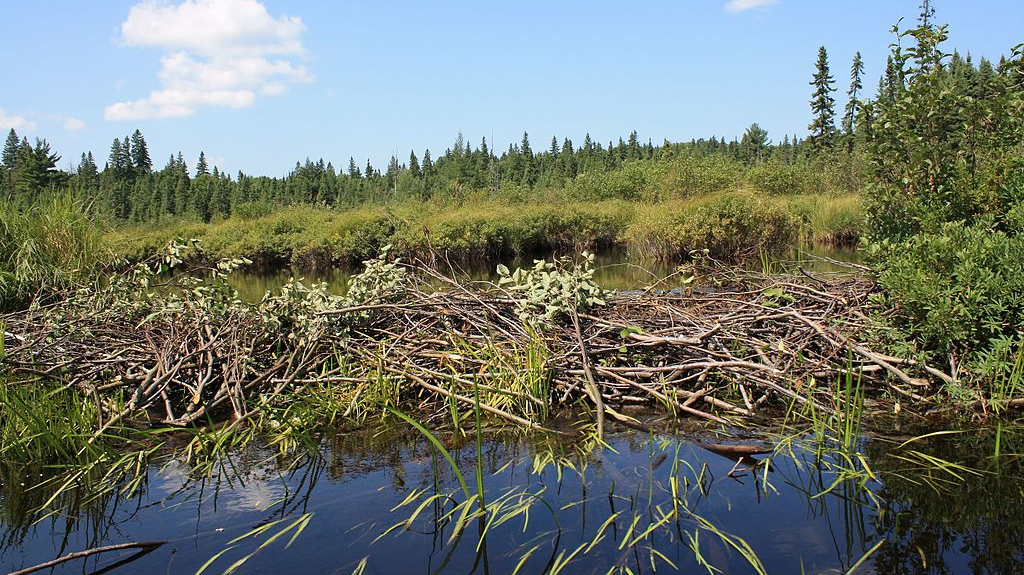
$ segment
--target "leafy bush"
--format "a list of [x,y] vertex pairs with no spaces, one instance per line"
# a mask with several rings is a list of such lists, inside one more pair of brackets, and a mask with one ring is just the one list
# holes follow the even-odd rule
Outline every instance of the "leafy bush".
[[539,327],[556,319],[597,306],[605,305],[605,293],[594,281],[594,255],[584,252],[579,262],[568,256],[552,261],[536,260],[532,268],[518,268],[512,273],[505,265],[498,265],[499,284],[515,296],[520,319],[524,322]]
[[808,192],[808,183],[805,177],[805,169],[794,165],[787,165],[780,162],[767,162],[751,169],[748,175],[748,179],[754,187],[770,195],[778,195],[801,194]]
[[735,261],[753,258],[762,253],[778,253],[792,246],[799,236],[801,223],[799,218],[775,204],[746,193],[732,193],[697,201],[663,205],[647,210],[636,218],[625,234],[625,240],[632,250],[649,257],[669,261],[686,259],[691,251],[706,251],[712,258]]
[[973,352],[988,350],[1002,338],[1010,336],[1020,337],[1024,328],[1024,238],[993,230],[991,220],[973,225],[958,223],[944,224],[937,233],[916,235],[903,242],[878,244],[872,248],[873,256],[883,256],[879,280],[891,300],[904,314],[895,323],[946,364],[950,355],[958,361],[966,361]]

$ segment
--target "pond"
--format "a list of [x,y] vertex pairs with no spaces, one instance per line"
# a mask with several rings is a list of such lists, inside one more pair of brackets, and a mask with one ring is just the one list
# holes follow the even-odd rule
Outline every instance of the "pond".
[[[679,287],[677,265],[660,262],[639,262],[624,250],[597,253],[595,280],[602,288],[610,290],[637,290],[653,286],[665,289]],[[229,280],[245,301],[258,302],[266,292],[279,288],[293,277],[315,282],[327,282],[332,293],[342,295],[349,278],[359,271],[345,268],[317,269],[276,268],[238,271],[232,274]],[[760,269],[766,264],[776,271],[785,270],[795,271],[799,268],[817,274],[849,273],[851,269],[834,262],[857,263],[862,262],[862,254],[853,248],[812,245],[782,255],[747,264],[750,269]],[[455,266],[450,275],[473,281],[497,281],[496,264],[477,263],[468,265]],[[510,268],[531,266],[534,260],[527,258],[505,259],[501,262]]]
[[30,488],[32,477],[0,487],[0,573],[17,570],[72,552],[120,542],[167,541],[153,551],[121,564],[133,551],[100,554],[59,565],[52,573],[222,573],[246,558],[237,572],[306,574],[347,573],[499,574],[520,573],[850,573],[1007,574],[1024,572],[1024,515],[1019,510],[1024,488],[1017,452],[1020,434],[1001,429],[997,448],[993,432],[984,430],[910,438],[862,437],[851,446],[822,436],[684,427],[670,433],[649,434],[622,430],[609,434],[603,447],[589,437],[488,431],[426,435],[383,423],[378,430],[329,433],[316,452],[281,458],[273,446],[254,444],[220,460],[211,473],[196,473],[174,454],[150,463],[141,486],[133,493],[88,500],[81,494],[59,498],[52,515],[39,519],[26,511],[50,497],[46,489]]

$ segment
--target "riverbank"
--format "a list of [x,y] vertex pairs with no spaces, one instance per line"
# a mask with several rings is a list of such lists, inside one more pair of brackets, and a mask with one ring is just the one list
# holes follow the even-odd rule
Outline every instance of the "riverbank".
[[488,200],[476,203],[409,202],[344,210],[324,207],[292,206],[262,215],[238,216],[208,224],[181,222],[122,227],[107,234],[107,241],[117,255],[135,262],[154,254],[174,238],[198,238],[212,259],[246,258],[258,266],[296,266],[308,268],[352,267],[377,254],[383,246],[390,245],[395,255],[426,260],[438,253],[457,261],[496,261],[503,257],[616,249],[627,250],[639,260],[680,262],[688,259],[692,251],[705,252],[714,258],[729,261],[749,260],[765,253],[779,253],[808,242],[833,245],[854,245],[860,237],[862,220],[858,196],[800,195],[767,197],[753,192],[739,190],[671,202],[649,204],[616,200],[538,204],[520,204]]

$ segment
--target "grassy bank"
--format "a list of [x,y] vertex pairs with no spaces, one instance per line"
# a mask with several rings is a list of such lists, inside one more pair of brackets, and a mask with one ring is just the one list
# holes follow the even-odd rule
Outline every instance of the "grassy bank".
[[459,203],[409,202],[344,210],[324,207],[294,206],[263,215],[233,217],[208,224],[181,222],[122,228],[106,236],[117,255],[138,261],[156,252],[172,238],[199,238],[212,258],[247,258],[260,265],[334,266],[355,264],[376,254],[382,246],[392,245],[395,253],[406,257],[428,255],[432,249],[461,260],[494,259],[501,256],[618,248],[626,248],[641,259],[683,260],[691,250],[707,250],[712,257],[739,261],[766,252],[780,252],[806,241],[851,244],[860,236],[859,202],[856,196],[797,195],[767,197],[751,191],[739,190],[664,202],[644,203],[619,200],[567,201],[538,204],[467,200]]
[[7,204],[0,204],[0,310],[8,310],[27,304],[33,297],[65,287],[85,273],[95,271],[102,264],[111,260],[111,254],[103,240],[100,226],[89,218],[80,204],[67,195],[61,195],[40,202],[27,209]]

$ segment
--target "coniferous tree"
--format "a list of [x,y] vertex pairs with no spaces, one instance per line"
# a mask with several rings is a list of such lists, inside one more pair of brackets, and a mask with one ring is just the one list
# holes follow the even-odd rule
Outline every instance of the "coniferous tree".
[[150,174],[152,171],[152,163],[146,142],[140,130],[136,129],[131,137],[130,157],[133,170],[136,176]]
[[637,132],[634,130],[629,134],[625,157],[622,159],[628,159],[632,160],[639,159],[640,155],[640,152]]
[[197,162],[196,171],[196,177],[207,174],[209,174],[209,168],[205,154],[203,151],[201,151]]
[[848,98],[845,108],[842,123],[843,134],[847,139],[847,144],[848,150],[852,151],[854,143],[853,137],[856,126],[856,119],[861,106],[859,99],[860,92],[863,87],[861,77],[865,68],[859,51],[855,53],[851,66],[850,81],[850,86],[847,94]]
[[527,186],[532,186],[536,181],[537,174],[534,155],[530,146],[527,132],[524,132],[518,153],[522,161],[522,172],[520,176],[520,182]]
[[814,88],[810,105],[812,111],[813,119],[808,126],[812,148],[818,153],[831,149],[834,139],[836,129],[834,123],[834,99],[831,94],[836,91],[829,68],[827,52],[823,45],[819,48],[815,71],[811,84]]
[[15,130],[11,128],[7,136],[0,159],[0,191],[5,196],[12,195],[14,186],[13,181],[13,173],[17,160],[19,148],[19,139]]
[[0,160],[0,167],[6,170],[12,170],[16,162],[19,146],[19,138],[15,130],[11,128],[8,133],[3,149],[2,156]]
[[108,159],[107,168],[116,180],[123,180],[127,174],[130,161],[129,155],[122,144],[121,139],[115,138],[111,146],[110,154]]
[[409,161],[409,171],[411,176],[417,180],[422,178],[422,174],[419,163],[418,159],[414,151],[411,151]]
[[768,132],[761,127],[756,123],[752,123],[746,130],[739,144],[739,152],[742,160],[748,163],[758,164],[762,161],[765,149],[769,143],[768,140]]
[[15,194],[30,203],[34,201],[41,192],[54,186],[60,181],[62,173],[57,169],[57,164],[60,160],[60,156],[51,150],[49,143],[44,139],[37,139],[34,146],[29,145],[27,140],[23,140],[19,148],[15,167],[13,171],[14,179]]
[[434,164],[432,160],[430,150],[426,149],[423,156],[423,160],[422,167],[425,178],[431,178],[434,174]]

